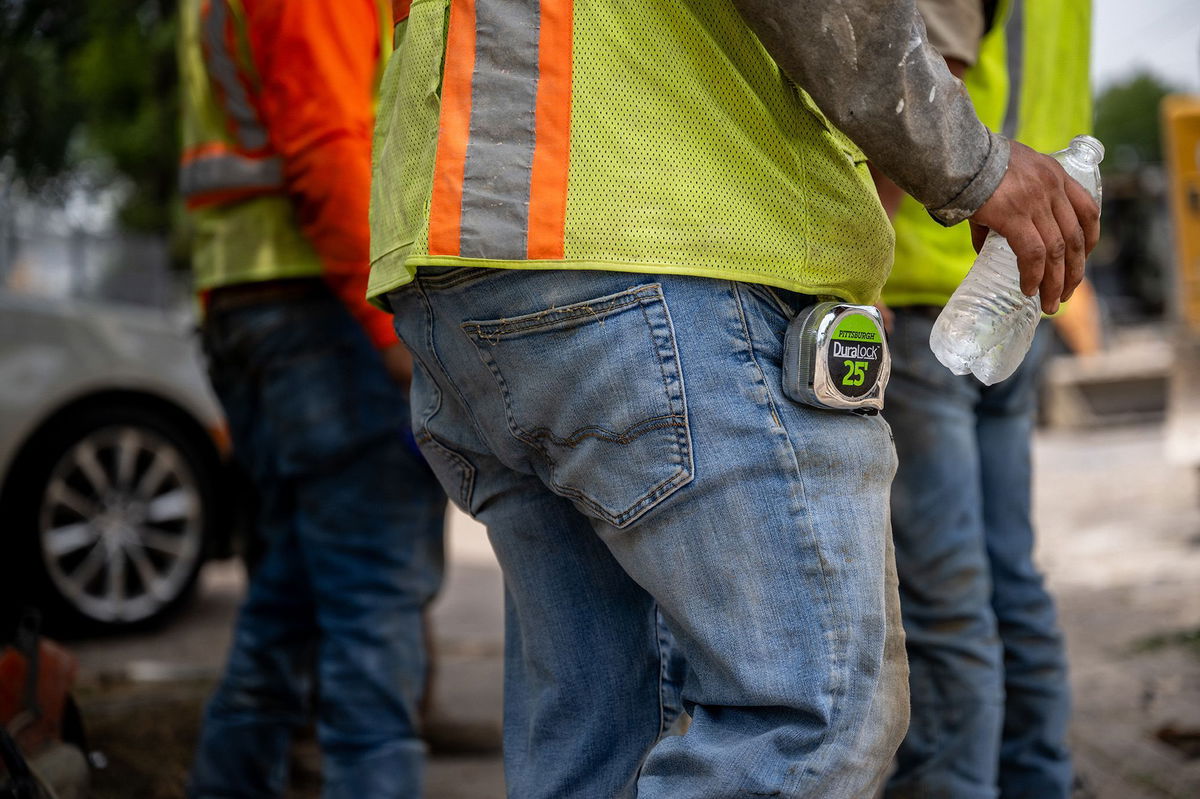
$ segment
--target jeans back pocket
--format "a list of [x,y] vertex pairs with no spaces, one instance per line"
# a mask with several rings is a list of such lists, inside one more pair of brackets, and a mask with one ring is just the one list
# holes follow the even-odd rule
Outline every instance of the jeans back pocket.
[[674,333],[660,284],[648,284],[603,297],[521,316],[490,321],[469,321],[462,325],[496,382],[502,396],[508,431],[524,445],[543,456],[541,477],[555,492],[576,502],[580,509],[617,527],[626,527],[692,479],[693,465],[683,377]]

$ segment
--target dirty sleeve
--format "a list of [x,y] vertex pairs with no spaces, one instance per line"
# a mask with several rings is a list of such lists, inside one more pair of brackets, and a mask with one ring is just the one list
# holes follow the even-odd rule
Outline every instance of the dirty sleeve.
[[935,219],[949,226],[970,217],[994,193],[1007,168],[1011,144],[1005,137],[991,132],[980,122],[962,83],[951,75],[941,54],[930,43],[926,28],[913,0],[733,0],[785,73],[812,96],[827,116],[861,148],[875,166],[926,207]]

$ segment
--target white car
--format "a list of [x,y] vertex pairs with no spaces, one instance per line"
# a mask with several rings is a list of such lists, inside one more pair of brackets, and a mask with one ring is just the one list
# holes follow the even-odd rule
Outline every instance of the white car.
[[40,605],[49,620],[89,628],[119,628],[161,618],[187,598],[205,556],[228,545],[216,539],[230,530],[224,462],[227,440],[223,418],[204,373],[195,335],[187,322],[154,310],[8,293],[0,288],[0,571],[0,578],[17,587],[17,600]]

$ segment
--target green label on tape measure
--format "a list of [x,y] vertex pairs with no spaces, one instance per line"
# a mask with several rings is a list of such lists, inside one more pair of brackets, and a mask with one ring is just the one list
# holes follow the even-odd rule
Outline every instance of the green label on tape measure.
[[870,391],[878,381],[883,360],[883,338],[881,330],[872,318],[862,313],[847,313],[837,324],[830,337],[827,354],[829,373],[834,379],[833,383],[843,395],[853,398],[861,397]]
[[882,342],[882,338],[879,328],[873,319],[862,313],[847,313],[839,322],[831,335],[831,339],[847,341]]

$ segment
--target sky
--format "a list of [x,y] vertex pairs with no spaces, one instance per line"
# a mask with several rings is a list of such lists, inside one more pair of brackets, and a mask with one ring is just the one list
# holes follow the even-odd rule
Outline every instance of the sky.
[[1153,72],[1184,89],[1200,92],[1200,0],[1093,0],[1092,83],[1097,90],[1128,76],[1140,67],[1147,67]]

